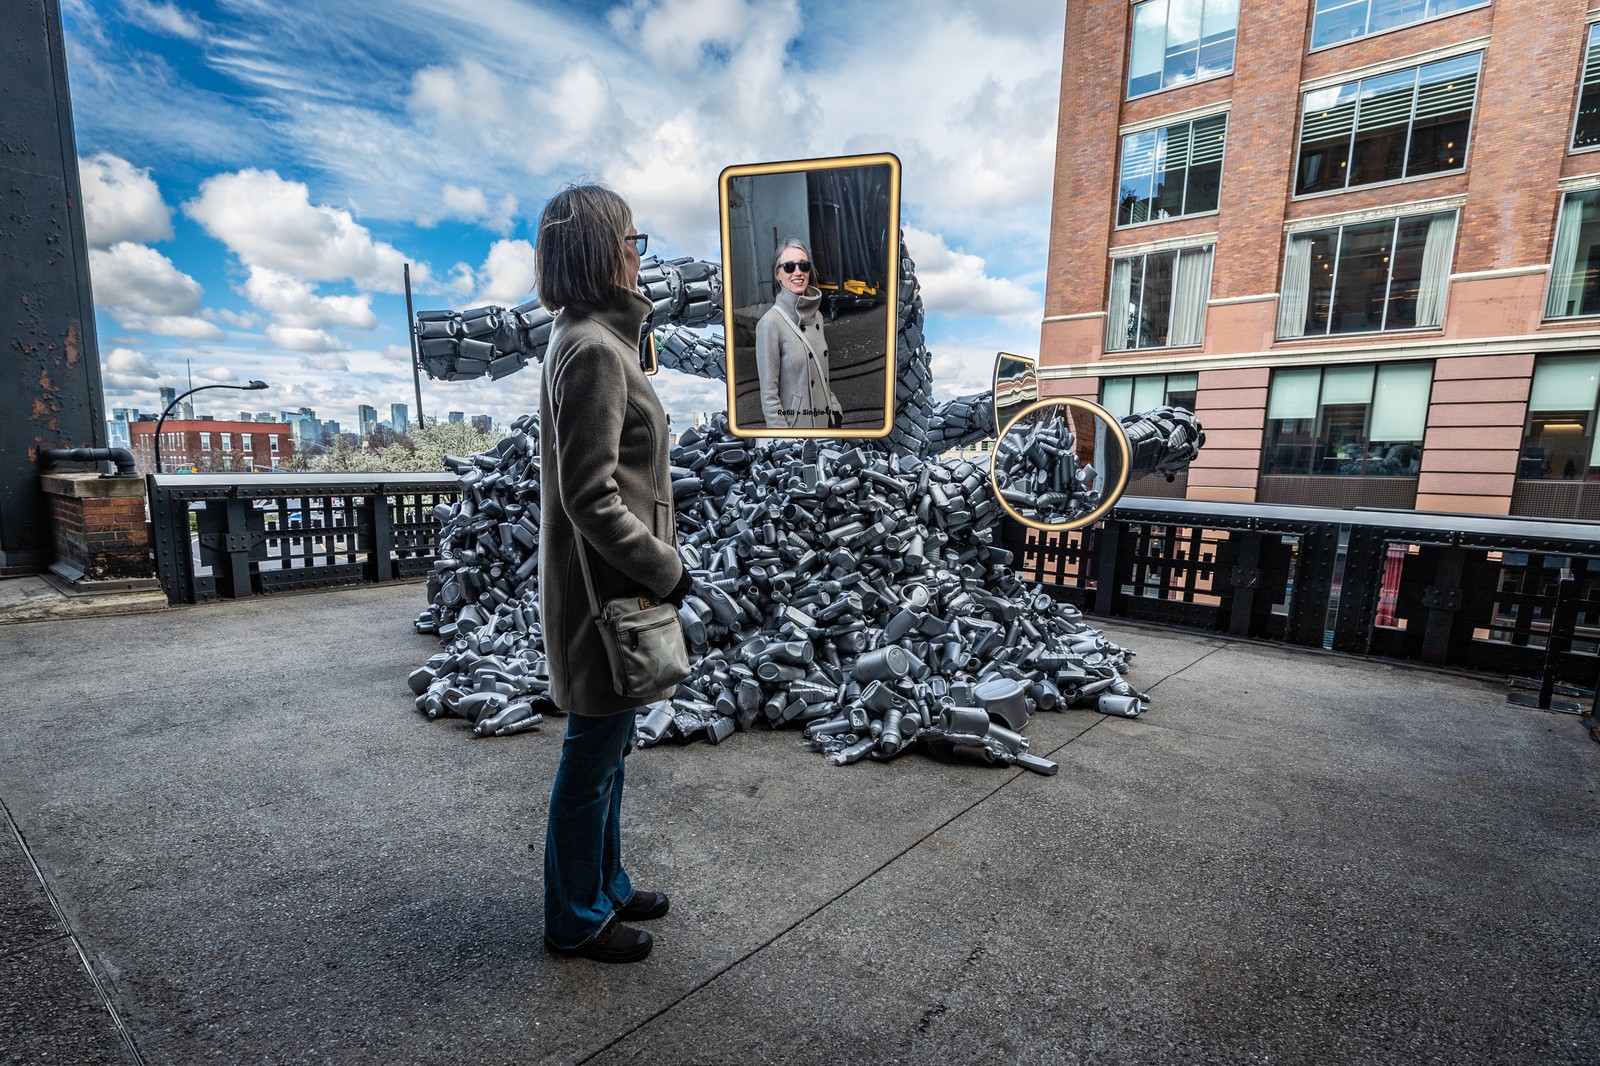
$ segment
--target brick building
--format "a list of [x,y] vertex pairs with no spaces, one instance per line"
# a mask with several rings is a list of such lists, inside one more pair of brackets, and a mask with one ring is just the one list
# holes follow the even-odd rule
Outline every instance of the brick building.
[[1412,507],[1435,511],[1600,517],[1600,7],[1570,0],[1073,0],[1067,18],[1042,363],[1047,393],[1092,396],[1117,413],[1170,401],[1194,407],[1209,441],[1187,476],[1165,490],[1198,499]]
[[[202,473],[231,472],[269,472],[290,464],[295,453],[290,424],[254,421],[180,420],[168,419],[162,426],[161,454],[163,471],[193,470]],[[155,472],[154,437],[157,422],[150,420],[130,423],[131,448],[141,471]]]

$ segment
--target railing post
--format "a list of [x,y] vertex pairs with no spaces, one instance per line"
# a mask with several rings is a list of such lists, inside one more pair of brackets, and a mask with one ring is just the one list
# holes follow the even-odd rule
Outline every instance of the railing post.
[[371,582],[385,582],[393,580],[395,576],[394,546],[395,542],[390,492],[384,485],[378,485],[365,499],[361,520],[368,545],[368,556],[366,570],[366,579]]
[[158,576],[170,604],[198,603],[195,585],[195,563],[190,550],[189,503],[169,488],[158,487],[155,476],[151,473],[147,478],[154,537],[153,542]]
[[1227,631],[1237,636],[1253,636],[1252,623],[1255,612],[1255,600],[1260,586],[1262,533],[1255,531],[1247,531],[1236,534],[1238,547],[1234,565],[1230,567],[1227,577],[1231,590],[1230,595],[1231,605]]
[[1095,541],[1094,545],[1096,581],[1094,612],[1108,617],[1113,614],[1118,597],[1118,576],[1121,571],[1122,544],[1126,540],[1135,539],[1125,535],[1124,521],[1116,518],[1108,518],[1094,527]]
[[1464,595],[1461,587],[1464,574],[1466,551],[1458,547],[1448,546],[1439,549],[1438,563],[1433,583],[1423,591],[1423,606],[1428,610],[1421,649],[1421,661],[1436,665],[1443,665],[1449,662],[1456,618],[1463,606]]
[[1338,612],[1336,617],[1333,650],[1365,655],[1369,650],[1373,615],[1381,584],[1386,541],[1384,529],[1368,526],[1351,526],[1341,583]]
[[1290,599],[1290,616],[1287,636],[1290,643],[1302,646],[1323,647],[1327,633],[1327,616],[1337,555],[1339,526],[1321,526],[1300,533],[1294,585]]

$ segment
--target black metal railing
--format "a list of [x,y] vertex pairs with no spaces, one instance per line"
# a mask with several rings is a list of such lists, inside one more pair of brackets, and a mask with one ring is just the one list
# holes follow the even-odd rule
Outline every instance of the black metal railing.
[[459,497],[459,484],[454,474],[366,474],[150,475],[148,481],[157,572],[170,603],[178,604],[345,584],[388,581],[427,574],[436,556],[440,524],[433,509]]
[[[1104,522],[1089,530],[1046,534],[1007,522],[1002,539],[1016,554],[1021,573],[1046,585],[1053,594],[1096,614],[1168,623],[1285,643],[1511,675],[1542,677],[1552,668],[1565,681],[1591,689],[1600,670],[1600,523],[1125,497]],[[1563,597],[1561,577],[1568,571],[1573,578]]]

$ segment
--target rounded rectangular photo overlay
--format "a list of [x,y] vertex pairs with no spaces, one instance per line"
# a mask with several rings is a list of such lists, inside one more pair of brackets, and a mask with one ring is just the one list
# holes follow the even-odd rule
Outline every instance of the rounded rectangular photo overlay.
[[734,434],[753,437],[884,437],[890,432],[893,416],[896,315],[898,282],[900,165],[895,155],[883,154],[743,165],[724,169],[719,182],[724,290],[724,321],[729,417]]

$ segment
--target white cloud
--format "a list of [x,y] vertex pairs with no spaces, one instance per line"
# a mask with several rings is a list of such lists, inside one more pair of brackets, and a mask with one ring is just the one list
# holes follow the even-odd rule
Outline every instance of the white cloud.
[[91,249],[89,255],[91,276],[96,303],[127,330],[198,339],[221,339],[222,333],[216,325],[197,316],[203,291],[199,283],[178,269],[170,259],[146,245],[121,242],[104,249]]
[[525,240],[497,240],[491,247],[484,262],[475,272],[463,264],[456,264],[456,276],[467,281],[466,291],[476,291],[470,302],[475,305],[494,304],[509,307],[523,302],[531,297],[535,279],[533,245]]
[[[403,289],[402,269],[407,257],[390,244],[375,240],[367,228],[357,223],[349,210],[311,203],[307,185],[283,179],[275,171],[250,168],[234,173],[216,175],[202,182],[198,196],[184,204],[184,211],[249,267],[263,267],[297,278],[319,281],[348,280],[360,286],[386,292],[397,292]],[[426,277],[425,267],[413,265],[413,280],[420,284]]]
[[904,228],[906,249],[916,265],[916,274],[926,308],[949,316],[1000,317],[1019,323],[1037,323],[1042,315],[1042,300],[1035,292],[1008,278],[989,276],[984,258],[951,249],[941,235],[908,226]]
[[173,3],[157,3],[150,0],[124,0],[124,7],[132,21],[155,32],[197,43],[204,40],[206,35],[200,23],[196,18]]
[[199,376],[209,382],[218,383],[230,383],[236,379],[235,372],[229,367],[221,366],[205,368],[198,371]]
[[319,352],[347,349],[349,345],[322,329],[282,326],[274,324],[267,327],[266,336],[271,343],[287,350]]
[[503,234],[508,233],[514,223],[518,202],[516,196],[508,193],[492,203],[482,189],[476,186],[463,187],[447,181],[440,190],[437,218],[427,217],[420,220],[423,225],[430,226],[443,219],[452,219],[477,224],[486,229]]
[[165,202],[148,168],[140,169],[119,157],[103,151],[79,162],[87,237],[91,248],[107,248],[120,242],[144,243],[169,239],[173,236],[171,209]]
[[238,312],[221,308],[207,309],[203,313],[206,318],[240,329],[253,329],[258,323],[256,316],[243,312]]
[[367,330],[375,328],[379,322],[372,310],[370,295],[320,296],[310,284],[295,277],[266,267],[256,266],[251,269],[243,290],[254,306],[269,315],[277,326],[308,329],[339,326]]
[[159,380],[159,375],[149,358],[141,352],[123,347],[117,347],[104,357],[101,364],[102,380],[106,387],[129,391],[151,389],[150,383]]

